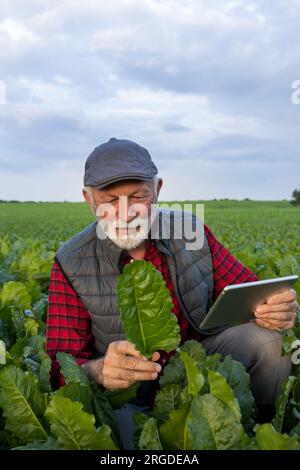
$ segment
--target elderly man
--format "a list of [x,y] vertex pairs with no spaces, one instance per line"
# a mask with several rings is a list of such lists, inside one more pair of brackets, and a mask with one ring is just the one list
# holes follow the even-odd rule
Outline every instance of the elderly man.
[[[55,357],[57,350],[71,353],[94,381],[107,389],[125,389],[137,381],[142,381],[138,395],[126,407],[116,412],[124,448],[132,449],[131,436],[133,427],[132,414],[137,410],[149,411],[151,404],[151,389],[157,387],[158,379],[171,354],[160,351],[155,352],[150,360],[145,360],[132,344],[126,340],[119,316],[115,290],[117,277],[122,271],[125,264],[137,259],[144,259],[152,263],[161,273],[170,292],[173,304],[173,312],[177,317],[181,332],[182,343],[188,339],[195,338],[200,341],[208,354],[218,352],[224,355],[231,354],[233,358],[243,363],[250,375],[251,387],[261,413],[266,413],[273,407],[283,381],[290,374],[291,366],[290,356],[281,357],[282,336],[280,332],[293,326],[298,306],[295,291],[287,290],[268,299],[266,303],[255,310],[256,321],[216,331],[207,335],[197,327],[207,312],[209,305],[215,300],[226,285],[255,281],[256,275],[234,258],[228,250],[217,241],[208,226],[204,224],[204,239],[201,247],[192,251],[184,248],[183,241],[170,234],[169,240],[163,237],[152,238],[149,230],[142,230],[142,222],[150,219],[151,207],[155,207],[163,182],[157,175],[157,169],[146,149],[131,141],[112,138],[93,151],[86,161],[83,195],[98,220],[65,243],[57,252],[51,275],[47,324],[47,350],[53,361],[53,377],[57,379],[58,385],[64,383]],[[136,203],[140,209],[138,214],[130,210]]]

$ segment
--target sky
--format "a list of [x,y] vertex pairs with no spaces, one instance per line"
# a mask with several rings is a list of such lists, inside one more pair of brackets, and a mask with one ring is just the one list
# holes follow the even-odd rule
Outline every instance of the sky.
[[0,0],[0,199],[68,201],[82,201],[84,162],[95,147],[113,137],[133,140],[148,149],[164,183],[160,195],[160,200],[212,199],[221,198],[273,200],[290,198],[293,190],[300,187],[300,105],[292,97],[296,80],[300,81],[300,0],[248,1],[192,0],[47,0]]

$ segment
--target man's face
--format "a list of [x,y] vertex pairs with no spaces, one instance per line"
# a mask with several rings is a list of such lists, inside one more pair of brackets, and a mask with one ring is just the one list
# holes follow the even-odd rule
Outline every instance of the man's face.
[[155,195],[154,182],[149,181],[126,180],[112,184],[103,189],[91,188],[89,194],[84,192],[84,196],[97,218],[98,222],[103,232],[116,244],[122,248],[127,249],[132,249],[137,247],[147,238],[155,213],[157,198],[163,181],[159,178],[157,186],[157,196]]

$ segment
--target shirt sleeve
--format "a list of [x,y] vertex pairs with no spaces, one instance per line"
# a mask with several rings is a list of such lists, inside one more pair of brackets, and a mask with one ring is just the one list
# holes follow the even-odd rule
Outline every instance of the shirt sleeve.
[[51,379],[54,387],[56,388],[64,384],[64,380],[63,375],[59,373],[60,367],[55,355],[58,351],[72,354],[75,358],[77,363],[81,365],[92,358],[92,342],[93,338],[91,330],[90,318],[89,313],[82,301],[69,282],[62,271],[57,262],[55,262],[52,269],[50,278],[46,332],[46,350],[52,361]]
[[245,266],[231,254],[229,250],[224,247],[214,236],[208,225],[204,225],[206,234],[211,252],[213,266],[214,288],[214,301],[227,285],[258,281],[258,276],[247,267]]

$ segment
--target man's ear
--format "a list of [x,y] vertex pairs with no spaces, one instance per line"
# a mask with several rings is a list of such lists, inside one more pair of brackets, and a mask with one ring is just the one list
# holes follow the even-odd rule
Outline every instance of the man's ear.
[[95,212],[93,203],[90,196],[88,192],[84,187],[82,190],[82,193],[85,200],[88,204],[89,205],[91,210],[94,215],[95,215]]
[[160,190],[163,185],[163,180],[162,178],[158,178],[157,189],[157,197],[159,196]]
[[89,204],[91,203],[89,194],[88,193],[86,189],[84,188],[83,187],[82,192],[83,196],[86,202]]

